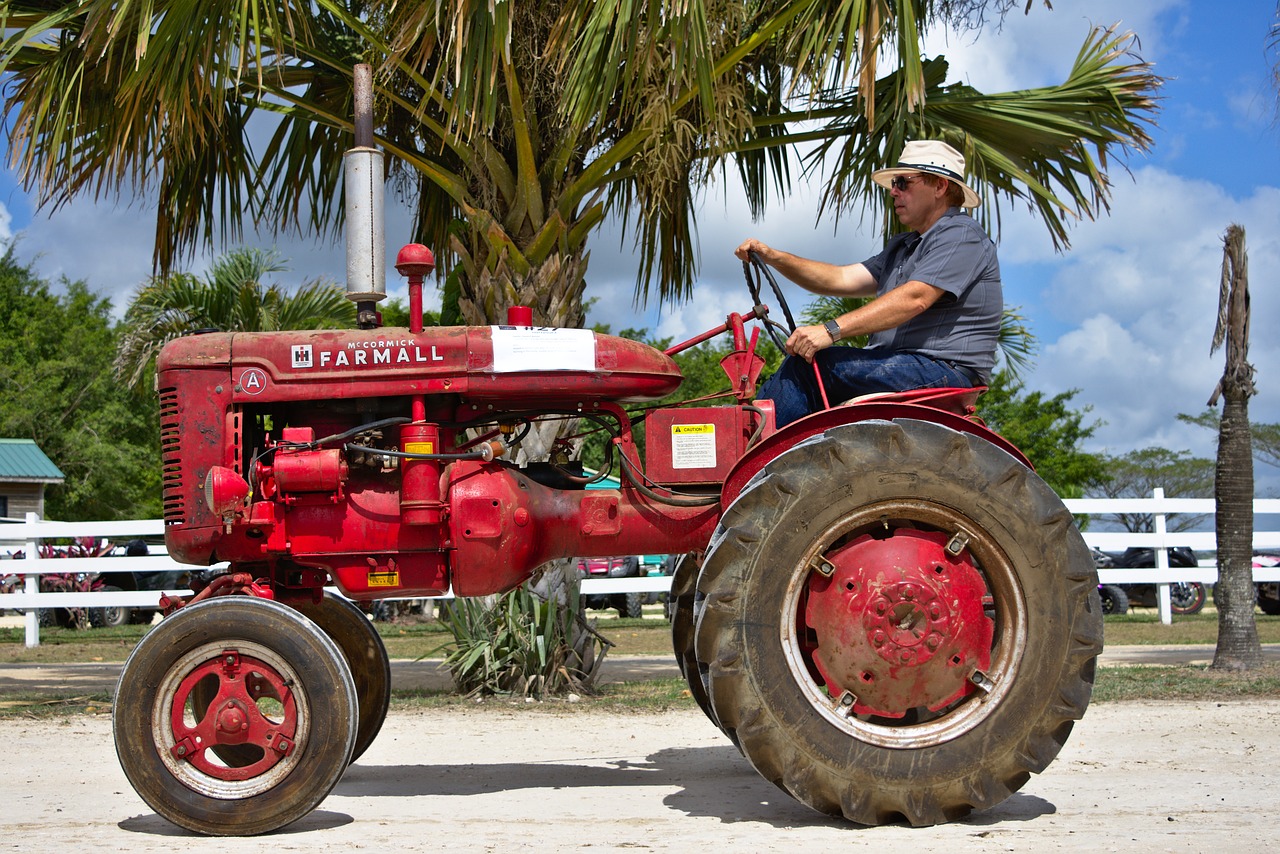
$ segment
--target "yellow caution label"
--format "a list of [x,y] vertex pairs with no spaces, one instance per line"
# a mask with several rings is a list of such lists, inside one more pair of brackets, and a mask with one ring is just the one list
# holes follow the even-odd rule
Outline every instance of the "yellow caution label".
[[434,442],[410,442],[405,445],[405,453],[426,454],[431,454],[435,453]]
[[370,572],[368,575],[368,583],[369,587],[396,587],[400,586],[399,572],[394,571],[386,571]]
[[672,427],[672,435],[709,434],[715,434],[715,424],[674,424]]

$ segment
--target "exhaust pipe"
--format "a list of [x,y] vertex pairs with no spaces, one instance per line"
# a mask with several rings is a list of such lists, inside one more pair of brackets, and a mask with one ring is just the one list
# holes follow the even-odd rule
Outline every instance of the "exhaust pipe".
[[369,64],[357,64],[354,70],[355,118],[355,147],[344,153],[344,171],[347,277],[346,296],[357,305],[357,326],[365,329],[379,326],[376,304],[386,297],[385,276],[384,183],[383,153],[374,147],[372,70]]

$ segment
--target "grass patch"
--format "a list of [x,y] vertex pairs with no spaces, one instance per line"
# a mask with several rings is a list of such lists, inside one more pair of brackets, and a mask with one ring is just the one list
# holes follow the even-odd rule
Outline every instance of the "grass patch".
[[[1196,615],[1174,616],[1171,625],[1162,625],[1156,609],[1141,609],[1122,615],[1113,615],[1105,617],[1105,640],[1108,645],[1161,644],[1216,644],[1218,620],[1216,611],[1207,610]],[[1280,616],[1265,615],[1259,612],[1254,615],[1260,643],[1280,643]]]
[[0,718],[16,718],[44,720],[86,715],[111,715],[113,700],[109,694],[103,693],[57,696],[27,692],[17,692],[0,696]]
[[1099,668],[1093,696],[1093,702],[1109,702],[1139,700],[1219,700],[1246,698],[1280,698],[1280,663],[1267,663],[1259,670],[1246,673],[1212,670],[1206,667],[1182,666],[1122,666]]

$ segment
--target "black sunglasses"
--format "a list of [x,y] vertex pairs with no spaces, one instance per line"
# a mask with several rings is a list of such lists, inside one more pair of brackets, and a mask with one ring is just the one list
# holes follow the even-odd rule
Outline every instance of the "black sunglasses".
[[896,176],[890,182],[890,187],[895,190],[901,192],[906,190],[912,181],[922,179],[924,175],[915,175],[911,176]]

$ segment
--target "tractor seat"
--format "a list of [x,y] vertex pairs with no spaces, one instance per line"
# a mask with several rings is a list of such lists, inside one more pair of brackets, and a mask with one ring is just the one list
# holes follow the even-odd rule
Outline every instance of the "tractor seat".
[[836,405],[841,406],[853,406],[870,403],[901,403],[928,406],[955,414],[962,417],[981,422],[976,415],[976,401],[981,394],[986,391],[987,386],[976,386],[965,388],[955,388],[951,387],[915,389],[904,391],[871,393],[857,396]]

